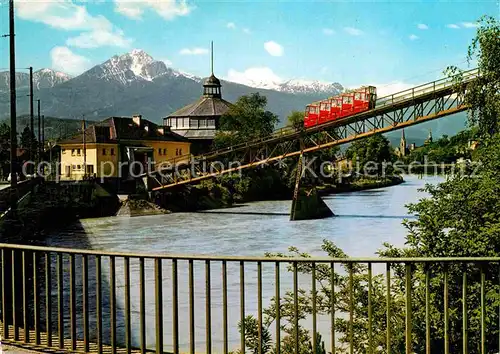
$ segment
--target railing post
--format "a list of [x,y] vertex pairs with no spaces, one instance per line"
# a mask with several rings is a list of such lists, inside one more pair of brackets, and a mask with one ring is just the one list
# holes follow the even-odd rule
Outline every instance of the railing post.
[[163,312],[162,289],[162,263],[160,258],[155,258],[155,267],[154,265],[155,273],[155,295],[156,317],[156,353],[159,354],[163,353]]
[[406,302],[405,301],[406,309],[406,335],[405,333],[406,341],[406,354],[411,354],[412,352],[412,293],[412,285],[411,281],[412,265],[411,263],[407,263],[405,267],[406,268],[405,275],[405,280]]
[[430,267],[428,263],[426,263],[425,266],[425,311],[426,333],[426,338],[425,342],[426,350],[426,354],[430,354],[431,352],[430,333]]
[[445,354],[449,354],[449,332],[448,334],[449,328],[449,313],[448,290],[448,265],[449,264],[445,263],[444,268],[444,303],[444,352]]
[[390,263],[387,263],[386,266],[386,326],[387,324],[386,333],[386,353],[389,354],[391,353],[391,274],[390,276],[391,268]]
[[463,350],[463,354],[468,354],[468,320],[467,297],[467,264],[465,264],[463,268],[462,283],[462,324]]

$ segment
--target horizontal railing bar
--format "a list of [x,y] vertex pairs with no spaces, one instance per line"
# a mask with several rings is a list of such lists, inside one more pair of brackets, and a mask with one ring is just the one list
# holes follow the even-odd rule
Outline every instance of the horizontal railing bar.
[[422,257],[386,258],[368,257],[360,258],[356,257],[346,258],[312,257],[308,258],[296,257],[277,257],[255,256],[229,256],[207,255],[169,254],[157,254],[101,251],[38,246],[11,244],[0,243],[0,249],[17,250],[29,250],[33,251],[85,255],[110,256],[153,259],[159,258],[166,259],[210,261],[237,261],[260,262],[277,262],[288,263],[292,262],[309,263],[313,262],[318,263],[417,263],[447,263],[451,262],[462,263],[500,262],[500,257]]

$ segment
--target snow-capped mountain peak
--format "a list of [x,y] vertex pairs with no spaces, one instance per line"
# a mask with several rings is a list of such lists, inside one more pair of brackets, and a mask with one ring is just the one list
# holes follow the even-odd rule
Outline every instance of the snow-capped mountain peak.
[[52,87],[56,85],[67,81],[71,79],[71,76],[65,73],[46,68],[43,68],[33,73],[34,88],[38,89],[43,88]]
[[252,87],[289,93],[316,94],[324,94],[330,96],[336,95],[343,91],[344,89],[342,85],[338,83],[329,83],[316,80],[303,80],[299,79],[285,80],[263,80],[247,79],[243,81],[237,80],[232,80],[228,77],[228,81],[233,81],[248,86]]
[[165,75],[180,76],[181,74],[171,69],[162,61],[156,60],[142,49],[134,49],[131,51],[121,55],[116,55],[105,62],[96,66],[82,75],[94,77],[110,81],[118,81],[124,85],[128,85],[137,82],[151,82],[157,78]]
[[331,95],[335,95],[343,91],[344,89],[342,85],[338,83],[332,83],[324,82],[317,80],[304,80],[299,79],[295,80],[288,80],[280,84],[278,91],[293,93],[325,93]]

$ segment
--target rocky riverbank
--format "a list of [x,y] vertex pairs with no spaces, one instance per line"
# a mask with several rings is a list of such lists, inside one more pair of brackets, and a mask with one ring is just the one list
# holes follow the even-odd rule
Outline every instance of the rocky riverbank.
[[153,203],[143,199],[138,199],[128,198],[127,200],[123,201],[121,206],[116,215],[117,216],[127,216],[132,217],[136,216],[159,215],[172,213],[168,210],[164,209]]

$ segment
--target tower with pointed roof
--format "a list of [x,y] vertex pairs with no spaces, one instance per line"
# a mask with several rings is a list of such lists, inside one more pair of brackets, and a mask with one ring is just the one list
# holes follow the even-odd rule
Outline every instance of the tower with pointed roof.
[[209,150],[219,126],[219,120],[222,115],[228,111],[232,104],[222,98],[222,86],[220,81],[214,74],[213,45],[213,41],[211,44],[211,75],[203,81],[203,94],[198,100],[178,110],[164,118],[164,125],[169,126],[172,131],[188,139],[192,142],[192,146],[191,150],[193,154],[200,153]]
[[407,146],[406,138],[405,137],[405,132],[403,128],[402,133],[402,135],[399,148],[399,156],[406,156]]
[[425,144],[429,144],[433,142],[432,133],[431,129],[429,129],[429,132],[428,137],[425,141]]

